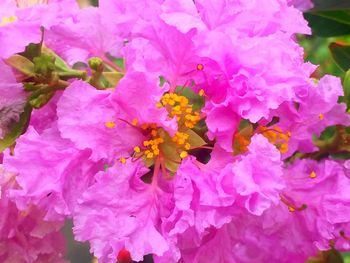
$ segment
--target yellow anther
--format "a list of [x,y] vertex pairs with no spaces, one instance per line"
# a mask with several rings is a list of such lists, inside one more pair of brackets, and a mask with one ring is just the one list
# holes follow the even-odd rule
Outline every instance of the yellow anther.
[[182,151],[180,154],[180,158],[184,159],[184,157],[185,159],[188,155],[187,151]]
[[282,129],[277,126],[271,127],[267,127],[261,126],[260,128],[259,126],[259,131],[262,135],[268,139],[270,143],[274,144],[280,151],[281,153],[285,153],[288,152],[288,142],[290,138],[291,134],[290,132],[283,132]]
[[296,210],[294,207],[290,206],[288,206],[288,210],[291,212],[295,212]]
[[139,122],[137,118],[134,118],[131,123],[133,126],[136,126],[138,123]]
[[157,108],[162,108],[163,106],[164,105],[160,102],[157,102],[156,105]]
[[204,69],[204,65],[202,64],[197,64],[197,68],[196,66],[197,70],[202,71]]
[[151,133],[152,136],[155,137],[157,136],[157,130],[152,130]]
[[191,145],[188,143],[185,144],[185,149],[188,150],[192,149],[191,148]]
[[280,145],[279,150],[283,155],[285,153],[288,152],[288,144],[286,143],[284,143]]
[[309,176],[312,180],[313,179],[317,177],[317,175],[315,171],[312,171]]
[[188,106],[189,101],[188,100],[186,97],[181,97],[179,101],[181,106],[181,107],[185,107]]
[[173,110],[174,111],[181,111],[181,109],[180,105],[178,105],[174,107]]
[[191,129],[194,128],[195,125],[193,123],[189,122],[185,122],[185,125],[186,127]]
[[140,147],[136,146],[134,148],[134,152],[136,153],[140,153],[141,151]]
[[324,114],[320,113],[319,115],[319,119],[322,120],[324,119]]
[[114,129],[116,125],[114,121],[109,121],[105,123],[105,125],[106,127],[112,129],[113,127]]
[[154,156],[155,155],[151,152],[150,151],[147,155],[146,153],[146,157],[149,159],[152,159]]
[[151,148],[153,150],[157,150],[158,149],[158,145],[156,144],[157,145],[152,145]]
[[125,164],[126,162],[126,158],[122,157],[120,158],[119,159],[120,163]]
[[285,134],[281,133],[280,135],[279,133],[279,138],[283,140],[288,141],[290,137],[289,138],[288,134]]
[[0,22],[0,26],[4,26],[6,25],[14,22],[17,21],[17,17],[15,16],[10,16],[6,17],[3,17]]
[[185,116],[186,121],[187,120],[191,120],[192,116],[193,115],[187,114]]
[[149,126],[146,124],[142,124],[141,127],[141,129],[146,130]]
[[205,95],[205,93],[203,89],[200,89],[199,92],[199,96],[201,96],[201,97]]

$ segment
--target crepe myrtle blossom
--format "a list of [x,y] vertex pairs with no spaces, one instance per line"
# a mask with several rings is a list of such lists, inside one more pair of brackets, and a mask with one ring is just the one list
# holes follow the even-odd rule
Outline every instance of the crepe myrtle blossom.
[[49,222],[44,220],[44,212],[33,205],[22,211],[17,208],[11,195],[11,190],[17,188],[15,177],[15,173],[9,172],[1,164],[0,169],[0,176],[1,198],[0,207],[1,211],[0,252],[0,258],[2,262],[17,262],[21,263],[32,262],[67,262],[63,259],[64,253],[64,240],[63,236],[59,231],[63,224],[56,221]]
[[313,6],[313,2],[310,0],[292,0],[288,1],[288,2],[298,9],[302,11],[308,10],[312,8]]
[[52,1],[42,0],[6,0],[1,2],[0,25],[0,40],[3,46],[0,52],[0,58],[7,58],[19,52],[23,52],[26,46],[32,43],[40,43],[43,36],[43,29],[47,30],[65,20],[66,19],[72,19],[73,13],[79,9],[76,2],[69,0],[56,0]]
[[[312,139],[329,126],[349,124],[345,105],[337,102],[343,94],[339,79],[327,75],[317,82],[309,78],[316,66],[303,61],[303,50],[295,41],[295,33],[311,33],[301,12],[287,0],[245,1],[198,0],[100,1],[100,6],[79,9],[74,1],[5,1],[0,12],[0,40],[3,46],[0,52],[0,143],[11,132],[32,95],[25,87],[34,87],[43,92],[42,83],[50,88],[63,82],[44,105],[33,109],[21,136],[1,154],[1,218],[0,258],[14,262],[61,262],[61,239],[57,232],[65,219],[73,219],[75,240],[90,242],[91,251],[100,263],[113,263],[123,258],[139,261],[150,253],[156,262],[303,262],[319,252],[331,249],[348,250],[350,237],[348,205],[349,179],[347,161],[300,159],[296,153],[317,151]],[[11,67],[8,59],[19,54],[34,63],[29,50],[23,52],[30,42],[36,44],[44,53],[51,49],[56,55],[53,69],[46,75],[40,72],[24,77]],[[71,74],[77,68],[87,71],[80,75]],[[58,71],[57,66],[62,66],[69,71]]]
[[[348,236],[348,231],[349,218],[347,208],[348,198],[345,192],[349,184],[343,164],[330,160],[325,160],[320,163],[312,160],[302,160],[283,168],[283,178],[285,188],[280,193],[281,202],[272,205],[260,216],[245,213],[238,210],[233,214],[230,222],[217,228],[210,227],[204,237],[198,241],[192,231],[188,231],[176,246],[182,248],[182,262],[209,262],[208,258],[213,259],[217,262],[250,262],[254,261],[261,262],[271,261],[280,262],[304,262],[312,255],[316,255],[318,250],[326,250],[333,248],[345,251],[349,249]],[[340,209],[335,208],[335,202]]]
[[296,151],[305,152],[309,152],[316,151],[316,147],[310,139],[314,136],[319,137],[322,131],[327,127],[335,125],[349,125],[350,118],[346,113],[346,105],[343,103],[338,103],[338,98],[343,95],[343,89],[341,85],[340,79],[332,76],[324,76],[318,83],[311,86],[310,87],[307,94],[302,94],[302,99],[296,103],[283,104],[275,111],[270,115],[278,117],[280,121],[274,126],[270,127],[270,137],[279,133],[281,134],[285,133],[288,144],[284,152],[285,156],[289,156]]
[[0,140],[4,137],[9,130],[11,124],[18,121],[20,115],[23,111],[24,107],[26,103],[26,94],[22,88],[22,84],[17,82],[15,75],[10,66],[6,65],[1,59],[0,62],[0,69],[2,73],[0,77]]

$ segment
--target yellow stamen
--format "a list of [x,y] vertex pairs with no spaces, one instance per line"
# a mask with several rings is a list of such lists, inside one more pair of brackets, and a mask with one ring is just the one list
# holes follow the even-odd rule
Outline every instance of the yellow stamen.
[[283,132],[282,129],[277,126],[272,127],[268,127],[261,126],[258,130],[262,135],[268,139],[270,143],[274,144],[280,151],[281,153],[285,153],[288,152],[288,142],[290,138],[291,134],[290,132]]
[[180,158],[184,159],[185,158],[189,155],[188,154],[186,151],[182,151],[180,154]]
[[295,212],[296,210],[294,207],[290,206],[288,206],[288,210],[291,212]]
[[126,158],[122,157],[120,158],[119,159],[120,163],[125,164],[126,162]]
[[203,89],[200,89],[199,92],[199,96],[201,96],[201,97],[205,95],[205,93]]
[[106,127],[112,129],[113,127],[114,129],[116,125],[114,121],[109,121],[105,123],[105,125]]
[[141,151],[140,147],[136,146],[135,148],[134,146],[134,152],[136,153],[140,153]]
[[136,118],[134,118],[131,123],[134,127],[135,126],[138,124],[138,119]]
[[280,145],[279,150],[283,155],[285,153],[288,152],[288,144],[286,143],[284,143]]
[[317,177],[317,175],[315,171],[312,171],[309,176],[312,180],[313,179]]
[[319,115],[319,119],[322,120],[324,119],[324,114],[320,113]]
[[146,154],[146,156],[148,159],[152,159],[154,157],[154,153],[150,152]]

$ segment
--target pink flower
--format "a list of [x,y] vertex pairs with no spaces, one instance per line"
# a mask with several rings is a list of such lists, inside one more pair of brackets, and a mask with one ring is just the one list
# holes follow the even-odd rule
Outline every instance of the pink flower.
[[0,58],[8,58],[16,53],[23,52],[26,46],[32,43],[40,43],[42,36],[41,26],[49,30],[53,25],[58,24],[69,16],[70,12],[62,12],[65,8],[70,7],[72,13],[74,10],[73,2],[77,8],[77,4],[70,0],[62,1],[56,0],[49,4],[42,4],[40,0],[38,4],[29,3],[29,8],[25,1],[21,1],[19,6],[24,8],[16,8],[12,5],[7,14],[1,18],[5,21],[0,27],[0,40],[2,44],[2,48],[0,52]]
[[[96,183],[89,188],[79,200],[79,204],[74,217],[74,230],[77,240],[84,241],[89,240],[94,255],[99,258],[99,262],[103,263],[110,262],[115,262],[118,253],[121,249],[126,248],[130,252],[132,259],[137,261],[142,260],[144,255],[151,253],[160,256],[168,249],[168,244],[160,232],[159,227],[160,214],[167,213],[167,207],[169,204],[169,194],[156,185],[156,183],[148,184],[144,183],[141,178],[149,171],[139,162],[133,162],[129,161],[124,164],[117,164],[107,170],[96,175]],[[158,180],[154,178],[151,180]]]
[[317,150],[312,141],[312,136],[314,135],[319,136],[325,128],[334,125],[350,125],[350,119],[346,112],[346,105],[342,103],[338,104],[338,98],[343,95],[343,89],[341,85],[340,79],[332,76],[325,76],[319,81],[318,85],[310,86],[307,94],[305,94],[301,97],[297,107],[293,104],[283,104],[276,112],[280,120],[277,126],[286,132],[290,132],[289,146],[287,156],[292,155],[295,151],[310,152]]
[[19,120],[19,116],[23,111],[26,101],[26,95],[21,85],[23,84],[17,83],[15,76],[10,67],[5,64],[1,59],[0,62],[0,69],[2,73],[0,79],[0,139],[2,139],[6,134],[8,132],[11,125]]
[[9,198],[9,193],[12,188],[16,187],[15,178],[15,174],[5,170],[3,166],[0,166],[1,201],[0,206],[1,213],[0,220],[0,260],[3,262],[17,262],[21,263],[30,262],[66,262],[63,258],[64,248],[63,237],[59,231],[62,225],[61,223],[44,221],[43,218],[44,213],[33,205],[24,211],[18,210],[13,200]]
[[[350,200],[347,193],[347,189],[350,183],[349,178],[345,175],[343,166],[335,161],[327,160],[320,162],[309,160],[300,160],[285,170],[285,178],[288,185],[283,194],[283,198],[286,203],[290,207],[294,208],[295,216],[299,216],[299,221],[303,220],[305,229],[311,232],[314,237],[314,243],[318,249],[325,250],[329,249],[332,239],[335,243],[335,247],[340,250],[345,250],[349,249],[349,244],[346,240],[350,216],[350,211],[347,207]],[[304,205],[307,207],[302,211],[297,211]]]
[[288,2],[296,8],[302,11],[305,11],[311,9],[313,6],[313,4],[311,0],[289,0]]
[[11,192],[18,207],[23,210],[28,208],[32,204],[36,205],[46,213],[45,219],[56,220],[61,220],[72,215],[75,208],[76,200],[81,194],[92,182],[94,174],[104,168],[102,163],[94,163],[88,160],[92,151],[87,150],[83,151],[77,150],[70,141],[60,137],[57,128],[52,127],[39,134],[33,127],[29,127],[28,131],[18,141],[14,156],[5,155],[4,161],[4,165],[18,174],[16,179],[21,189],[16,189]]
[[[138,126],[144,124],[156,123],[173,132],[176,128],[176,124],[173,120],[169,120],[167,111],[164,108],[159,110],[156,106],[166,89],[162,88],[155,88],[157,83],[154,79],[147,78],[144,74],[138,73],[130,73],[121,80],[116,90],[99,91],[82,81],[73,82],[66,90],[58,102],[58,126],[63,138],[69,139],[75,144],[77,148],[82,150],[87,148],[93,150],[91,158],[96,161],[101,159],[112,160],[121,157],[129,156],[135,146],[139,146],[146,138]],[[149,95],[144,97],[139,95],[141,92]],[[80,95],[84,92],[84,96]]]
[[285,185],[282,179],[282,164],[280,154],[276,148],[268,142],[268,140],[261,135],[256,135],[252,137],[251,143],[248,148],[249,150],[247,155],[242,157],[240,161],[231,165],[234,175],[233,179],[236,190],[243,198],[244,205],[247,210],[253,214],[260,215],[273,204],[277,204],[280,198],[279,195]]

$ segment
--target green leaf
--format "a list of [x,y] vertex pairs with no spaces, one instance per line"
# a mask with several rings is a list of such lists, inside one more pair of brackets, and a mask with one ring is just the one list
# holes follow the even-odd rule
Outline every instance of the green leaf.
[[6,63],[20,72],[24,74],[29,77],[34,76],[34,65],[31,61],[24,57],[20,55],[14,55],[7,59],[6,58]]
[[346,9],[350,9],[350,1],[346,0],[313,0],[314,7],[313,10],[333,10]]
[[346,72],[343,83],[344,95],[344,101],[347,105],[349,108],[350,104],[350,69]]
[[191,148],[196,148],[207,144],[199,135],[192,130],[190,129],[188,129],[185,133],[189,135],[188,142],[191,146]]
[[331,127],[327,127],[324,131],[323,130],[320,136],[320,139],[323,140],[327,140],[331,139],[335,136],[337,131],[336,126],[329,126]]
[[25,57],[30,60],[31,60],[35,57],[39,56],[41,53],[41,48],[42,50],[41,44],[36,44],[32,43],[27,46],[26,47],[24,52],[18,53],[21,55]]
[[159,131],[162,135],[160,136],[164,139],[164,143],[161,144],[160,147],[161,150],[164,155],[165,163],[166,168],[170,171],[172,172],[176,172],[180,163],[181,163],[181,159],[178,152],[177,151],[177,147],[176,143],[173,142],[171,138],[167,132],[161,129]]
[[10,128],[10,132],[7,133],[1,141],[0,139],[0,152],[4,151],[7,148],[13,145],[18,137],[25,132],[28,126],[31,114],[32,108],[28,105],[26,105],[22,114],[21,114],[18,122],[13,124]]
[[336,43],[331,43],[329,46],[332,56],[336,63],[342,70],[347,71],[349,68],[350,70],[350,46],[341,45]]
[[312,10],[304,13],[304,17],[309,23],[309,25],[312,29],[313,34],[323,37],[328,37],[345,35],[350,34],[350,10],[342,10],[320,11],[316,11]]

